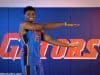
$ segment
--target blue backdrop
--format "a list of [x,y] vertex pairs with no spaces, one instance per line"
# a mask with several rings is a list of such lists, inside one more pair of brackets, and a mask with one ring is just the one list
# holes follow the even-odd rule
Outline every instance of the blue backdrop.
[[[50,22],[66,22],[64,21],[70,22],[77,23],[81,25],[78,27],[60,27],[53,29],[49,30],[45,30],[46,34],[47,33],[54,38],[58,39],[58,38],[62,39],[62,38],[66,39],[77,38],[81,38],[87,41],[88,40],[94,38],[92,39],[99,38],[100,40],[100,8],[36,8],[36,18],[35,22],[43,23]],[[42,63],[43,61],[45,75],[100,75],[100,61],[99,57],[98,59],[52,59],[50,55],[52,46],[50,46],[46,54],[47,59],[42,59]],[[0,47],[1,47],[3,39],[4,39],[4,35],[8,33],[18,33],[20,23],[25,20],[24,19],[23,8],[0,8]],[[20,59],[12,60],[14,59],[3,59],[2,55],[0,55],[0,73],[21,73]],[[16,41],[11,41],[8,47],[8,52],[10,52],[10,46],[13,45],[20,45],[20,43],[19,42],[15,40]],[[20,46],[18,50],[22,49],[20,48]],[[0,48],[1,51],[3,49],[1,48]],[[97,49],[100,50],[100,48]]]

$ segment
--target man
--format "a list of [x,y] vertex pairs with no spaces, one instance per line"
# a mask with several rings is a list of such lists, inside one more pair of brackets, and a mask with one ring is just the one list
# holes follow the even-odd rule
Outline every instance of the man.
[[60,23],[47,23],[42,26],[41,24],[37,23],[34,22],[35,16],[35,9],[33,7],[29,6],[25,8],[24,7],[24,11],[25,19],[26,19],[24,23],[23,21],[20,25],[20,29],[19,31],[22,41],[21,41],[23,48],[21,60],[22,72],[23,75],[44,75],[43,72],[43,68],[41,62],[39,53],[41,40],[46,41],[52,44],[62,46],[70,46],[74,47],[79,45],[76,43],[63,43],[63,42],[52,39],[49,35],[45,34],[43,30],[46,29],[50,29],[55,28],[61,26],[73,26],[78,24],[67,24],[67,22],[62,23],[58,22]]

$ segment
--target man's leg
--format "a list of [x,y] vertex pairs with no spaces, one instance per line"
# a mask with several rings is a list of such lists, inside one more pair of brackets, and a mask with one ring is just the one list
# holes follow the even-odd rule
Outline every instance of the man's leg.
[[30,75],[37,75],[36,66],[37,65],[30,65]]
[[42,63],[41,63],[36,66],[37,74],[38,75],[44,75],[44,72]]

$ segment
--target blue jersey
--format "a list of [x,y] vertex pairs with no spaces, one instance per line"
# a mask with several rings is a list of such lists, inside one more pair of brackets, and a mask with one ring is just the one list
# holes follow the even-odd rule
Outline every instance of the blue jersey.
[[[27,30],[26,33],[27,42],[28,46],[28,64],[32,64],[30,63],[34,64],[32,63],[36,64],[40,62],[40,50],[41,36],[41,32],[39,30],[35,31]],[[25,51],[26,50],[23,50],[23,54]]]

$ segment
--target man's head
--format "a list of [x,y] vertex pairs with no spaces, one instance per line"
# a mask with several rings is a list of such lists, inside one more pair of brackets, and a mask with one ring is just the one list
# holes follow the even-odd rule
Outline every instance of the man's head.
[[24,14],[27,21],[33,22],[35,18],[35,8],[32,7],[32,6],[28,6],[24,8]]

